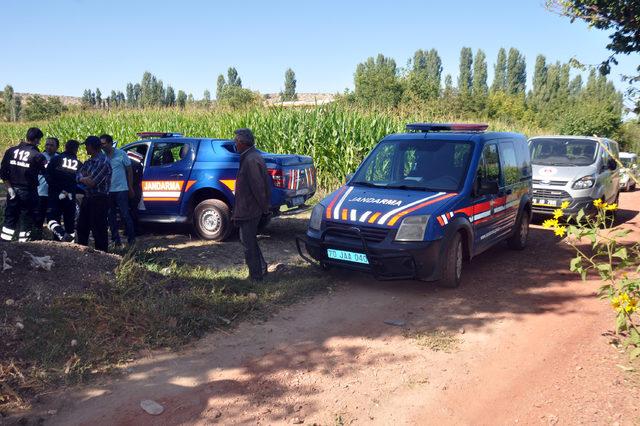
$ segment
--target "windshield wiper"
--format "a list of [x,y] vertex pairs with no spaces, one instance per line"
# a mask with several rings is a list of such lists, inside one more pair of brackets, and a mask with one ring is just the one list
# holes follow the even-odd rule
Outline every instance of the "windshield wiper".
[[368,182],[362,181],[354,181],[356,182],[351,182],[352,185],[364,186],[369,187],[379,188],[383,187],[386,188],[387,186],[375,184],[375,183]]
[[396,189],[407,190],[428,191],[432,191],[431,189],[426,187],[417,186],[403,185],[389,185],[385,187],[387,188]]

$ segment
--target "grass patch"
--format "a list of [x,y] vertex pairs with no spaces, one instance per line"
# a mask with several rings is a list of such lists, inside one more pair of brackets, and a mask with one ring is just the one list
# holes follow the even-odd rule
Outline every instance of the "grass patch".
[[458,337],[453,332],[441,330],[420,330],[418,331],[408,331],[404,333],[404,337],[414,340],[416,344],[434,351],[442,351],[448,353],[450,353],[458,349],[460,341]]
[[249,318],[264,318],[281,306],[325,290],[331,285],[326,276],[305,266],[295,266],[256,286],[246,279],[245,268],[218,271],[205,267],[159,261],[148,253],[125,256],[115,270],[104,276],[104,282],[86,291],[55,296],[48,300],[27,298],[10,305],[2,303],[0,310],[0,412],[28,404],[29,399],[41,392],[62,384],[77,384],[109,371],[121,363],[133,359],[142,349],[177,348],[213,330],[233,327],[238,320]]

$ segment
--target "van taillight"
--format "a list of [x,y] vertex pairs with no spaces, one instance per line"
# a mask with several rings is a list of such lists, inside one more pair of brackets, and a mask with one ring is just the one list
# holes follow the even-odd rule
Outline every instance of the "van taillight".
[[268,169],[268,172],[272,179],[274,186],[278,188],[285,188],[285,178],[281,169]]

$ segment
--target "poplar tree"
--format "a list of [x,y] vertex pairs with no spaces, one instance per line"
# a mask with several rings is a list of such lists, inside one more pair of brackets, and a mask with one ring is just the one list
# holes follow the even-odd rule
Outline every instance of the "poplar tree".
[[169,85],[168,87],[167,85],[165,100],[164,104],[169,107],[172,107],[176,105],[176,98],[175,93],[173,87]]
[[293,101],[297,99],[296,88],[297,82],[294,71],[290,68],[288,68],[285,73],[284,90],[281,94],[281,101]]
[[179,90],[177,96],[177,104],[179,108],[184,109],[186,105],[187,100],[187,96],[185,92],[181,90]]
[[476,111],[482,111],[485,107],[488,94],[487,73],[487,68],[486,55],[480,48],[476,53],[473,66],[473,72],[472,95],[475,105]]
[[463,47],[460,53],[459,73],[458,80],[458,93],[463,97],[469,97],[471,92],[472,82],[472,70],[473,56],[471,48]]
[[491,91],[495,93],[500,91],[505,92],[506,90],[507,60],[506,52],[504,48],[500,48],[498,52],[496,63],[494,66],[494,79],[491,87]]
[[133,107],[135,106],[135,102],[134,85],[130,82],[129,82],[126,87],[126,102],[128,107]]
[[524,93],[526,86],[526,64],[524,56],[515,48],[510,48],[507,60],[507,93],[514,95]]
[[226,86],[226,82],[224,76],[220,74],[217,79],[216,98],[218,101],[222,99],[225,86]]
[[370,57],[363,63],[358,64],[354,77],[355,89],[355,97],[360,103],[365,105],[396,106],[400,100],[402,93],[402,87],[398,77],[398,72],[395,60],[378,53],[377,58]]

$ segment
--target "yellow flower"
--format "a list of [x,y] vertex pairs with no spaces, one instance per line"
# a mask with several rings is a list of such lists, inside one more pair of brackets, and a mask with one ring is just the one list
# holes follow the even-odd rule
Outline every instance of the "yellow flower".
[[563,201],[560,207],[561,209],[565,209],[569,207],[570,203],[569,201]]
[[561,209],[555,209],[553,213],[554,219],[558,219],[563,216],[563,210]]
[[548,219],[544,221],[542,225],[545,228],[553,228],[557,226],[558,226],[558,220],[556,219]]
[[610,211],[616,210],[618,207],[616,203],[615,203],[608,205],[604,206],[604,209]]
[[631,300],[630,298],[628,294],[628,293],[624,292],[626,293],[622,293],[621,298],[625,303],[631,302],[629,301]]
[[620,298],[618,297],[612,297],[610,303],[614,310],[618,310],[620,307]]
[[554,232],[556,236],[562,237],[565,235],[566,231],[566,227],[564,226],[560,226],[555,228]]
[[601,207],[602,203],[602,200],[601,199],[597,199],[593,201],[593,205],[596,207]]

